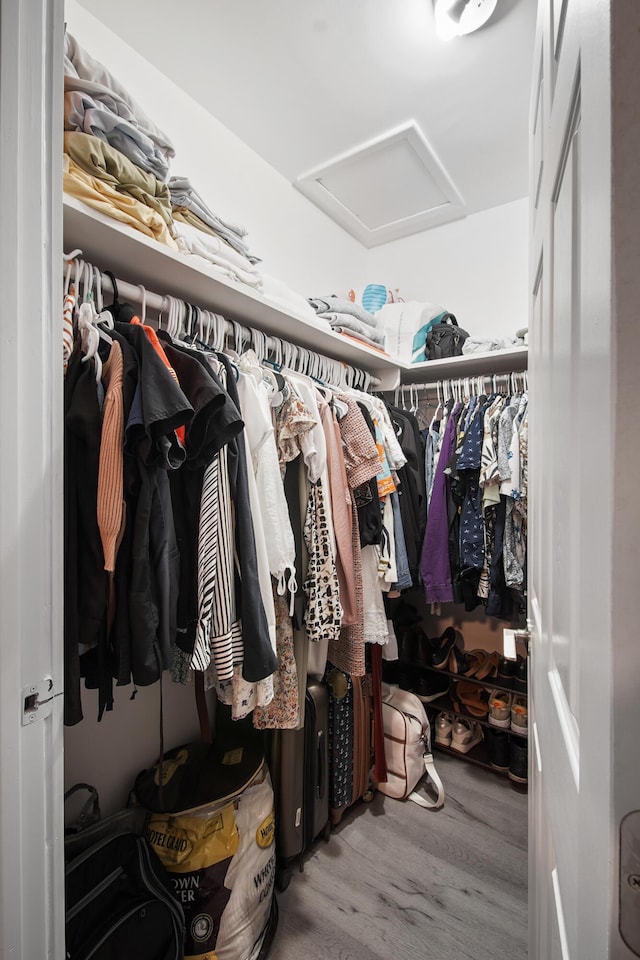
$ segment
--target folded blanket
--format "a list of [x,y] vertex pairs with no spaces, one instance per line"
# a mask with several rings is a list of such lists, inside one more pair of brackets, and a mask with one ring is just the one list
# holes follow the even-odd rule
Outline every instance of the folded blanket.
[[102,102],[94,100],[89,94],[76,90],[67,90],[64,95],[64,130],[78,131],[98,137],[122,153],[138,166],[154,175],[161,180],[166,180],[168,173],[168,162],[165,151],[157,147],[153,140],[138,127],[109,110]]
[[155,124],[147,115],[126,89],[101,63],[90,56],[70,34],[66,32],[64,59],[65,91],[73,89],[89,94],[95,100],[102,100],[113,112],[137,126],[166,156],[166,162],[176,154],[171,140]]
[[185,253],[195,255],[235,275],[236,279],[255,287],[262,286],[262,279],[259,272],[246,257],[239,253],[218,236],[207,234],[186,223],[179,221],[174,221],[174,233],[179,249]]
[[478,353],[490,352],[507,349],[521,345],[522,341],[517,339],[508,337],[502,338],[469,338],[463,343],[462,350],[463,355],[472,355]]
[[86,172],[108,183],[117,191],[126,193],[155,210],[163,219],[171,230],[173,221],[169,193],[167,185],[129,160],[126,156],[99,138],[77,132],[67,131],[64,135],[64,151]]
[[376,329],[361,322],[354,316],[347,314],[335,312],[319,313],[318,316],[322,317],[328,320],[331,327],[339,326],[344,328],[357,335],[363,336],[374,343],[383,344],[383,334],[378,332]]
[[255,263],[260,262],[258,258],[251,257],[246,243],[235,235],[224,230],[218,230],[214,229],[207,224],[198,216],[185,206],[176,206],[172,204],[173,215],[174,221],[178,221],[190,225],[206,235],[224,240],[231,247],[250,262]]
[[183,254],[189,261],[198,267],[204,268],[208,273],[225,282],[231,282],[237,284],[242,284],[250,287],[257,291],[261,292],[262,288],[262,279],[260,275],[256,276],[249,274],[240,276],[238,270],[230,265],[224,266],[221,262],[215,263],[210,259],[202,257],[197,254],[185,253]]
[[169,187],[174,213],[179,212],[182,218],[194,226],[200,226],[197,220],[207,228],[224,239],[239,252],[243,254],[253,263],[260,262],[259,258],[251,254],[244,238],[247,233],[246,228],[225,220],[213,213],[186,177],[172,177],[169,181]]
[[359,304],[346,299],[331,296],[323,298],[309,298],[309,302],[316,312],[322,314],[333,312],[350,315],[354,317],[370,327],[377,328],[378,324],[377,318],[366,310]]
[[157,212],[126,193],[119,192],[103,180],[93,176],[81,168],[67,153],[63,155],[63,188],[66,193],[76,197],[99,211],[136,229],[173,249],[178,249],[171,235],[164,220]]

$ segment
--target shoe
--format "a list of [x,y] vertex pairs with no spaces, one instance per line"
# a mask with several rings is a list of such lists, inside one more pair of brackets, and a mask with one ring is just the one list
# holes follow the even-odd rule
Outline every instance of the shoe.
[[465,652],[456,645],[454,645],[449,655],[448,668],[451,673],[467,676],[471,675],[473,668]]
[[497,689],[492,689],[489,694],[489,723],[497,727],[508,729],[511,721],[511,713],[512,695]]
[[481,680],[496,676],[499,660],[500,658],[498,653],[493,652],[489,654],[485,653],[485,657],[484,661],[475,674],[476,679]]
[[527,702],[524,697],[515,695],[513,699],[511,707],[511,732],[524,736],[528,736],[528,709]]
[[510,757],[509,740],[509,736],[506,731],[494,729],[489,729],[487,732],[487,739],[489,754],[490,765],[496,769],[505,772],[509,770]]
[[453,648],[456,644],[459,636],[462,636],[452,627],[447,627],[441,636],[432,642],[432,650],[431,665],[437,669],[446,669],[448,664],[450,655]]
[[516,669],[514,684],[516,690],[523,693],[527,693],[528,683],[528,658],[519,656]]
[[515,676],[517,667],[517,661],[509,659],[504,657],[500,657],[498,663],[497,671],[495,675],[497,682],[506,687],[514,687]]
[[461,753],[466,753],[483,740],[483,734],[481,726],[475,721],[462,717],[464,718],[457,718],[452,728],[452,734],[451,749]]
[[443,712],[436,717],[434,728],[435,728],[435,743],[443,746],[450,747],[452,740],[452,730],[455,720],[451,714]]
[[430,702],[437,699],[447,693],[449,688],[449,681],[447,677],[427,670],[421,670],[414,676],[413,685],[413,690],[422,702]]
[[463,713],[463,708],[474,717],[482,718],[486,717],[489,711],[488,702],[488,693],[485,689],[478,687],[474,682],[459,681],[449,687],[449,695],[456,713]]
[[516,738],[511,738],[510,747],[509,778],[515,782],[522,784],[528,784],[528,756],[527,741]]
[[428,666],[432,666],[433,643],[420,626],[414,629],[414,638],[413,642],[414,650],[413,658],[415,662],[421,665]]
[[468,677],[477,677],[479,671],[480,671],[484,668],[486,661],[489,656],[487,652],[481,649],[475,649],[470,651],[466,651],[466,657],[468,662],[469,668],[465,674]]

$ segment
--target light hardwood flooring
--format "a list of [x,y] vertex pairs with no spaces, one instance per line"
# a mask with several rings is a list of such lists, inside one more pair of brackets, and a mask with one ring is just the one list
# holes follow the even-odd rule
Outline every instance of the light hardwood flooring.
[[295,868],[288,889],[277,895],[280,918],[269,960],[498,960],[525,960],[527,953],[527,795],[513,789],[509,780],[456,758],[435,752],[436,764],[447,792],[444,808],[437,812],[377,795],[371,804],[360,804],[347,813],[327,844],[320,839],[306,859],[303,874]]

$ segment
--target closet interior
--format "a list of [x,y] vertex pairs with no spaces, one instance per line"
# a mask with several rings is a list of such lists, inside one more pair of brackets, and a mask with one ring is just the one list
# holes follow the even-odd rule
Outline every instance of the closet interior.
[[[271,768],[276,822],[261,812],[262,848],[275,847],[250,878],[263,901],[291,880],[291,864],[388,779],[382,716],[389,684],[421,700],[431,725],[431,747],[502,774],[516,789],[526,789],[526,600],[527,348],[523,345],[410,364],[386,352],[373,315],[345,296],[314,300],[261,273],[245,232],[212,213],[186,177],[167,178],[173,149],[109,74],[68,33],[65,96],[64,296],[65,438],[65,782],[95,785],[107,818],[147,795],[154,814],[179,811],[149,787],[149,777],[165,788],[176,770],[191,762],[187,744],[226,745],[217,772],[233,766],[234,751],[261,749],[268,762],[228,789],[238,811],[244,789],[264,786]],[[230,920],[220,926],[216,956],[244,960],[267,956],[276,922],[273,906],[262,918],[256,942],[230,953]],[[77,827],[78,808],[71,797],[65,816]],[[286,793],[295,789],[304,794],[303,811]],[[293,827],[278,820],[282,810],[290,811]],[[196,956],[197,925],[187,948]],[[314,776],[313,798],[302,780]],[[119,120],[107,115],[115,101]]]

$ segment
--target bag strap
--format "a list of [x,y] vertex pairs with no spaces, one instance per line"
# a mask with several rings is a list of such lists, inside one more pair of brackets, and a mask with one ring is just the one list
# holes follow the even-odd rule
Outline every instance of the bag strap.
[[459,326],[456,317],[451,313],[445,313],[442,318],[440,322],[443,323],[450,323],[455,326]]
[[423,757],[426,775],[431,779],[437,790],[437,798],[435,801],[422,796],[415,791],[409,794],[407,798],[412,801],[423,807],[436,809],[443,805],[445,797],[443,784],[435,768],[435,763],[431,754],[424,752]]
[[425,355],[428,360],[442,359],[442,350],[438,342],[434,336],[433,328],[431,328],[427,335],[425,346]]
[[76,823],[70,828],[74,831],[82,829],[86,826],[95,823],[101,819],[101,812],[98,792],[95,786],[82,782],[75,784],[66,791],[64,795],[64,801],[67,801],[74,793],[84,790],[88,792],[89,796],[82,808]]

